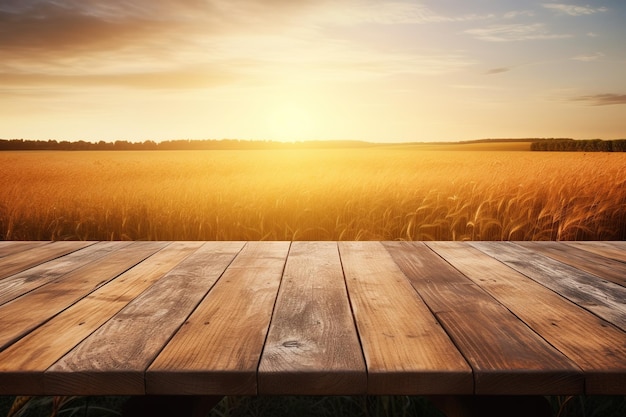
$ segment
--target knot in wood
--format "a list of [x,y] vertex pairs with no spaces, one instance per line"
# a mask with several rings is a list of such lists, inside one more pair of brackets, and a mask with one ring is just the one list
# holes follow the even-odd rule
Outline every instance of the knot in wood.
[[282,345],[287,348],[295,348],[300,347],[300,342],[292,340],[293,341],[285,341]]

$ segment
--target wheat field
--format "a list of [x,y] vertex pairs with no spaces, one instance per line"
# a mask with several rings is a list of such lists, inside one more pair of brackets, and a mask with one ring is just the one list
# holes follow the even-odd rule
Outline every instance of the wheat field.
[[497,148],[492,146],[432,145],[381,146],[353,149],[177,151],[37,151],[0,153],[0,239],[13,240],[626,240],[626,153],[547,153],[526,151],[528,144],[511,144]]

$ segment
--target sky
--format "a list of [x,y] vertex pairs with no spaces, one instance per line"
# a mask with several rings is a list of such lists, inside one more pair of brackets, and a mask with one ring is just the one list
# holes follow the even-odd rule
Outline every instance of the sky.
[[626,137],[626,1],[616,0],[325,0],[0,0],[0,138],[106,141],[119,140],[219,139],[226,138],[273,140],[361,140],[377,142],[448,141],[494,138],[562,137],[615,139]]

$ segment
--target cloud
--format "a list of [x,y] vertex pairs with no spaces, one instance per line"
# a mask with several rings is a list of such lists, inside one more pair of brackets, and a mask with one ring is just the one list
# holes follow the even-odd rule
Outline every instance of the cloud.
[[486,85],[466,84],[458,84],[454,85],[450,85],[450,87],[463,90],[487,90],[494,89],[494,87],[492,86]]
[[554,34],[549,32],[546,28],[544,24],[538,23],[525,25],[526,24],[493,25],[483,28],[478,28],[466,30],[465,33],[471,35],[477,39],[490,42],[508,42],[532,40],[538,40],[559,39],[568,38],[572,36],[567,34]]
[[114,86],[147,89],[187,89],[209,87],[234,82],[237,78],[232,72],[222,71],[216,69],[200,68],[183,68],[173,71],[158,71],[138,73],[98,74],[70,75],[54,75],[42,73],[4,73],[0,79],[0,86],[18,88],[23,86],[56,87],[78,87],[82,86],[99,87],[107,87]]
[[521,11],[511,11],[504,14],[503,17],[505,19],[512,19],[516,18],[520,16],[525,16],[532,17],[536,14],[533,11],[525,10]]
[[570,59],[585,62],[590,62],[595,61],[599,59],[604,56],[604,54],[600,52],[597,53],[588,55],[578,55]]
[[626,104],[626,94],[604,93],[606,94],[600,94],[581,96],[575,97],[570,100],[575,101],[579,101],[586,102],[590,105],[594,106],[617,105],[622,104]]
[[606,7],[599,7],[595,8],[590,6],[580,6],[572,5],[557,3],[545,3],[541,5],[545,8],[557,11],[563,14],[566,14],[572,16],[578,16],[589,15],[597,13],[609,11]]
[[4,0],[0,6],[0,54],[4,57],[22,56],[34,59],[41,57],[48,59],[100,51],[115,51],[147,44],[174,49],[187,47],[187,39],[201,35],[207,37],[239,32],[262,30],[266,32],[283,28],[288,25],[293,15],[307,10],[315,4],[315,0],[303,0],[296,2],[281,0],[137,0],[130,1],[114,0],[101,1],[92,0]]
[[138,1],[128,3],[115,0],[105,2],[68,0],[51,1],[33,0],[8,0],[0,9],[0,50],[4,58],[28,58],[32,61],[42,58],[47,60],[69,56],[81,55],[87,52],[120,50],[130,45],[138,45],[147,40],[162,39],[178,39],[175,35],[179,33],[185,33],[198,28],[202,16],[210,16],[208,6],[202,6],[199,0],[184,0],[176,3],[160,0],[152,2]]
[[[71,78],[80,84],[136,86],[140,88],[161,88],[167,82],[180,87],[213,85],[214,80],[226,80],[225,73],[238,77],[245,70],[229,66],[227,60],[242,59],[241,54],[231,53],[219,47],[225,36],[248,36],[280,30],[291,24],[290,18],[316,4],[316,0],[305,0],[294,2],[283,0],[147,0],[124,1],[120,0],[5,0],[0,3],[0,78],[23,83],[41,83],[64,84]],[[253,53],[255,58],[262,54],[262,49]],[[208,68],[205,74],[196,68]],[[212,78],[217,67],[217,76]]]
[[73,87],[115,86],[152,89],[207,87],[245,80],[256,84],[289,80],[300,82],[372,78],[406,74],[432,75],[453,72],[473,64],[462,54],[445,51],[421,54],[396,48],[380,48],[350,37],[335,39],[328,27],[366,23],[430,23],[479,19],[476,15],[453,17],[442,16],[419,4],[399,1],[347,0],[347,6],[339,6],[330,0],[144,0],[125,1],[118,0],[4,0],[0,5],[0,85],[26,88],[30,86]]
[[490,75],[502,73],[510,71],[512,69],[505,67],[501,67],[499,68],[494,68],[487,71],[486,74]]
[[436,12],[425,5],[414,2],[400,1],[396,0],[386,1],[362,0],[335,2],[333,7],[327,9],[326,13],[320,15],[325,23],[333,23],[345,25],[352,25],[368,23],[389,25],[400,24],[420,24],[450,22],[461,22],[490,19],[496,16],[492,14],[468,14],[456,16],[445,15]]

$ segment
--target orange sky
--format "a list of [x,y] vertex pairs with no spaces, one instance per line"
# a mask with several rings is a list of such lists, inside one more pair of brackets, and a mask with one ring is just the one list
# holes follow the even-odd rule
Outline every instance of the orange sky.
[[626,5],[622,0],[550,1],[368,0],[108,0],[4,0],[0,5],[0,138],[112,140],[142,140],[226,138],[288,140],[317,139],[353,139],[383,142],[461,140],[494,137],[525,137],[626,138],[626,28]]

